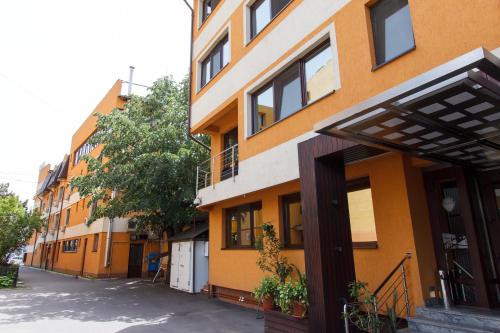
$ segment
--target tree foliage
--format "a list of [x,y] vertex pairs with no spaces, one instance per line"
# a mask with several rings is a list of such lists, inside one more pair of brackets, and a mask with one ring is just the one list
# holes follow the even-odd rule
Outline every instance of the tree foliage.
[[34,231],[39,231],[42,221],[39,215],[35,212],[29,211],[25,202],[21,202],[18,197],[8,190],[8,184],[0,184],[0,263],[6,263],[8,255],[24,246],[32,235]]
[[[103,217],[110,218],[132,216],[132,221],[137,223],[137,229],[159,232],[178,226],[192,219],[196,212],[193,202],[195,195],[195,184],[196,168],[199,163],[209,158],[208,152],[198,144],[192,141],[187,135],[188,91],[188,80],[177,83],[169,76],[156,81],[145,97],[132,96],[124,110],[115,109],[112,113],[107,115],[97,114],[97,130],[90,142],[94,144],[102,144],[103,148],[98,157],[84,156],[85,160],[88,164],[88,174],[77,177],[71,181],[71,186],[76,187],[80,194],[91,198],[89,205],[95,204],[90,221]],[[118,195],[111,196],[114,189]]]

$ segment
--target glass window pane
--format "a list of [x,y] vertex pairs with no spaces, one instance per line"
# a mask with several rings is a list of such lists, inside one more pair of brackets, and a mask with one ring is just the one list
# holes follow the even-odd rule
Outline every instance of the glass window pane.
[[382,64],[396,57],[414,47],[414,42],[410,12],[407,0],[381,0],[371,7],[372,25],[374,36],[376,58],[377,64]]
[[229,236],[229,240],[230,246],[237,246],[238,244],[238,217],[236,212],[234,211],[233,211],[228,214],[229,216],[229,231],[230,235]]
[[255,97],[255,106],[256,108],[254,116],[254,131],[257,132],[270,125],[274,122],[274,110],[273,106],[274,102],[273,93],[273,87],[271,86],[265,90]]
[[262,228],[263,222],[262,215],[262,211],[259,207],[259,209],[255,209],[253,210],[254,228],[254,240],[255,240],[259,239],[262,235],[263,233]]
[[205,75],[204,78],[203,85],[205,85],[210,81],[211,77],[211,62],[209,58],[208,60],[206,60],[204,67],[204,71]]
[[294,113],[302,108],[302,104],[301,85],[299,73],[299,64],[297,63],[281,75],[275,82],[276,90],[276,98],[277,102],[276,107],[277,120],[282,119]]
[[353,242],[364,242],[377,241],[375,222],[371,189],[368,188],[355,191],[348,192],[348,204],[352,238]]
[[229,46],[229,42],[230,41],[226,40],[225,41],[222,48],[223,49],[222,54],[223,54],[222,67],[226,66],[229,62],[229,57],[230,53]]
[[270,0],[265,0],[258,4],[252,8],[252,37],[258,34],[271,20],[271,10],[270,6],[271,6]]
[[288,220],[289,232],[289,245],[303,245],[303,230],[302,219],[301,202],[292,202],[287,205],[287,210],[288,210],[287,214],[289,221]]
[[272,11],[272,15],[273,19],[291,0],[272,0],[272,4],[271,6]]
[[240,219],[241,231],[241,236],[240,245],[243,246],[250,246],[252,241],[251,237],[252,231],[251,227],[250,212],[248,211],[240,211],[239,215]]
[[211,77],[215,76],[220,70],[221,68],[221,49],[218,45],[218,47],[216,47],[215,51],[212,56],[212,73]]
[[329,43],[326,48],[305,62],[305,69],[307,101],[308,103],[317,99],[333,91],[334,89],[333,64],[333,58]]

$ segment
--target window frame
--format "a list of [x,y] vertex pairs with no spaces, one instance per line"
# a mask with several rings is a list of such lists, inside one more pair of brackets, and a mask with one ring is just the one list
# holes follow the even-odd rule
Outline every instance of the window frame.
[[[410,21],[412,34],[412,46],[396,55],[390,58],[386,58],[384,61],[379,63],[377,57],[377,36],[375,26],[378,21],[374,14],[374,9],[384,1],[391,1],[389,0],[377,0],[372,4],[368,6],[368,10],[369,18],[372,43],[373,61],[372,72],[379,68],[401,57],[414,50],[415,50],[416,46],[413,26],[413,22],[410,11]],[[410,10],[410,5],[408,0],[406,0],[406,4]]]
[[[316,46],[310,51],[286,67],[268,81],[261,87],[251,93],[250,98],[252,124],[252,131],[251,135],[254,135],[278,122],[283,120],[299,112],[308,106],[335,92],[335,89],[314,100],[307,102],[307,84],[305,76],[305,64],[320,53],[326,49],[331,48],[331,41],[329,37]],[[277,102],[277,96],[276,92],[277,90],[276,83],[279,82],[280,78],[295,66],[298,64],[299,70],[299,75],[301,94],[301,108],[294,112],[282,118],[278,119]],[[257,96],[269,88],[272,87],[273,99],[273,123],[259,130],[257,128],[258,123],[257,106]],[[333,51],[332,53],[332,59],[334,56]],[[281,108],[279,112],[281,115]]]
[[96,252],[98,251],[99,243],[99,233],[95,233],[93,239],[92,252]]
[[250,42],[269,26],[294,0],[289,0],[287,4],[286,4],[273,16],[272,0],[268,0],[270,1],[269,11],[270,9],[270,20],[264,25],[260,31],[255,31],[256,24],[255,9],[261,5],[265,0],[256,0],[249,6],[248,6],[250,13],[249,17],[250,23],[249,27],[250,31],[249,36],[249,42]]
[[[215,45],[205,56],[199,63],[199,66],[201,66],[200,75],[200,90],[202,89],[212,81],[230,62],[230,56],[231,50],[229,44],[229,55],[228,60],[226,64],[224,64],[224,43],[230,43],[229,38],[229,33],[226,33]],[[214,56],[218,51],[219,53],[220,69],[214,74],[214,64],[213,60]],[[210,77],[207,82],[207,77],[206,64],[209,59],[210,63]]]
[[[289,204],[299,202],[301,206],[301,193],[299,192],[294,193],[282,196],[281,201],[282,218],[283,234],[283,247],[289,249],[303,249],[304,247],[303,243],[301,244],[290,244],[290,233],[291,231],[289,217],[289,212],[288,208]],[[301,210],[302,212],[302,205]]]
[[77,253],[78,251],[79,243],[79,239],[73,239],[71,240],[67,240],[63,241],[63,252],[68,253]]
[[[259,201],[248,204],[245,204],[225,209],[225,228],[226,234],[225,241],[225,245],[224,249],[251,249],[256,250],[255,245],[255,231],[254,212],[260,210],[262,211],[262,201]],[[241,211],[249,213],[250,217],[250,226],[251,234],[250,245],[241,245],[241,223],[242,222],[238,221],[237,231],[238,239],[238,245],[232,245],[231,236],[231,219],[230,221],[231,212],[241,212]]]
[[70,207],[66,209],[65,222],[65,226],[68,226],[69,224],[71,212],[71,207]]
[[[200,27],[205,23],[210,16],[215,10],[223,0],[202,0],[201,3],[201,22]],[[207,8],[206,4],[209,2],[214,3],[212,2],[216,1],[216,3],[212,10],[209,14],[206,14],[206,10]]]

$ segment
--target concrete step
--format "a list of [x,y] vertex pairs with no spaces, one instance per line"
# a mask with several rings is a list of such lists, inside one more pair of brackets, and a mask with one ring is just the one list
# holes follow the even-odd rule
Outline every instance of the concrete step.
[[466,325],[454,324],[449,322],[443,321],[439,321],[427,318],[418,317],[414,317],[409,319],[408,324],[409,331],[418,332],[441,333],[499,333],[500,331],[496,329],[492,328],[485,328]]
[[417,308],[416,312],[418,318],[428,319],[440,322],[444,322],[450,324],[458,326],[463,326],[498,330],[495,332],[500,332],[500,312],[496,311],[490,311],[475,309],[470,309],[456,308],[448,310],[438,307],[424,307],[422,308]]

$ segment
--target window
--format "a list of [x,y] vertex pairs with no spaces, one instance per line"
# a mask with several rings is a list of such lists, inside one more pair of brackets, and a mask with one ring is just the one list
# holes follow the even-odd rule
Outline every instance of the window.
[[300,198],[300,193],[295,194],[289,195],[282,198],[283,214],[284,238],[284,245],[287,247],[303,247],[303,235],[302,212]]
[[250,248],[255,246],[255,240],[262,236],[262,206],[260,202],[248,205],[244,205],[226,210],[227,235],[226,244],[228,248]]
[[75,239],[73,240],[64,241],[63,243],[63,252],[77,252],[79,240],[77,239]]
[[292,0],[258,0],[250,7],[251,25],[251,38],[253,38],[279,14]]
[[369,178],[363,178],[348,182],[348,203],[352,238],[353,242],[372,243],[377,241],[374,212],[373,207],[372,195]]
[[71,208],[69,208],[66,210],[65,225],[68,226],[69,224],[70,218]]
[[92,251],[95,252],[97,252],[99,244],[99,234],[94,234],[93,243]]
[[58,229],[60,224],[60,220],[61,216],[60,213],[57,213],[55,216],[55,224],[54,229]]
[[390,61],[410,50],[415,47],[411,18],[407,0],[380,0],[370,8],[371,19],[375,51],[376,65],[380,65]]
[[269,126],[275,122],[285,118],[295,113],[310,103],[334,91],[333,62],[333,57],[329,41],[325,42],[305,57],[294,63],[286,69],[269,83],[252,95],[253,134]]
[[81,158],[91,152],[98,145],[96,144],[90,144],[90,140],[92,139],[95,134],[96,133],[94,133],[74,152],[74,160],[73,165],[74,165],[78,164]]
[[230,52],[229,47],[229,42],[227,34],[214,48],[210,53],[201,63],[201,87],[205,86],[210,80],[228,64]]
[[[349,181],[347,184],[347,191],[348,203],[352,240],[354,244],[354,248],[376,248],[377,237],[376,232],[372,198],[369,177]],[[294,248],[303,248],[303,232],[302,213],[300,197],[300,192],[282,197],[282,214],[284,243],[285,247]]]
[[219,4],[220,0],[203,0],[202,5],[202,24],[214,10],[217,5]]

